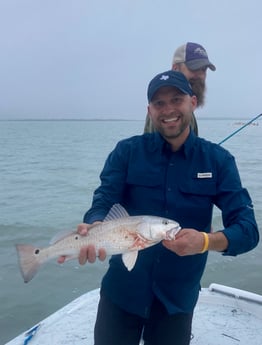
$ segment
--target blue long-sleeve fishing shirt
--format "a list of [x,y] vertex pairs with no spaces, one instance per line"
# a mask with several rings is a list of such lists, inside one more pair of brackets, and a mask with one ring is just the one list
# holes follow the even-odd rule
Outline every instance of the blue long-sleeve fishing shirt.
[[[257,245],[259,237],[251,200],[247,190],[242,187],[234,157],[222,147],[195,136],[192,131],[186,141],[179,151],[172,152],[168,143],[163,139],[159,133],[145,134],[120,141],[107,159],[101,174],[101,185],[95,191],[91,209],[85,214],[84,221],[90,223],[104,218],[113,204],[118,203],[122,204],[130,215],[151,215],[160,216],[172,219],[180,223],[182,228],[192,228],[210,233],[213,207],[215,204],[222,212],[224,229],[221,229],[228,240],[229,245],[224,255],[236,255],[249,251]],[[180,257],[173,252],[166,249],[161,243],[139,252],[138,259],[133,270],[129,272],[124,265],[119,254],[111,257],[109,268],[103,279],[101,290],[115,303],[126,310],[144,317],[148,316],[152,300],[155,294],[166,307],[169,313],[192,312],[197,301],[200,287],[200,282],[205,266],[208,253]]]

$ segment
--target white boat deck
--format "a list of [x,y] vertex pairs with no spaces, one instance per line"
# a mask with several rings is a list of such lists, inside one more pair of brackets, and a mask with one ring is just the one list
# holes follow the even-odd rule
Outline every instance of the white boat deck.
[[209,288],[202,291],[194,314],[192,334],[193,334],[192,345],[232,345],[236,344],[255,345],[262,345],[262,296],[254,294],[241,290],[230,288],[212,283]]
[[[208,289],[202,289],[194,314],[191,345],[235,345],[239,344],[252,345],[262,345],[262,296],[244,291],[212,283]],[[93,345],[93,331],[100,290],[96,289],[81,296],[42,321],[38,330],[30,341],[29,345],[48,345],[52,344],[57,345]],[[5,344],[8,345],[19,345],[23,344],[26,334],[22,334]]]

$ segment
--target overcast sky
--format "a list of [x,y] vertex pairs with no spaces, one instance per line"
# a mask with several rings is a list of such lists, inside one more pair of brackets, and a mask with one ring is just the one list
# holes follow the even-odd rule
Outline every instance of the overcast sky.
[[189,0],[185,1],[163,0],[0,0],[0,119],[15,118],[123,118],[144,119],[146,110],[146,91],[148,83],[155,75],[170,68],[173,54],[176,47],[188,41],[201,43],[206,49],[210,59],[217,67],[215,73],[209,70],[207,78],[207,91],[206,104],[203,109],[197,111],[198,116],[221,117],[251,118],[262,112],[262,76],[261,72],[262,52],[261,24],[262,0]]

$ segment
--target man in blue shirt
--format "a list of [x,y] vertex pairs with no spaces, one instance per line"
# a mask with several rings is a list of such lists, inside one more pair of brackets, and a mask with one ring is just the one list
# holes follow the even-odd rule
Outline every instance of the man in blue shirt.
[[[166,241],[139,252],[138,258],[133,270],[129,271],[124,266],[120,255],[116,255],[111,258],[109,268],[102,281],[101,294],[95,329],[95,345],[138,345],[142,335],[146,345],[186,345],[190,343],[191,326],[193,311],[197,301],[200,288],[200,281],[205,267],[208,250],[220,251],[225,255],[236,255],[249,251],[257,245],[259,237],[251,200],[247,191],[242,186],[234,158],[230,153],[220,146],[197,137],[190,128],[191,116],[197,105],[197,99],[193,94],[190,84],[182,73],[174,71],[167,71],[154,77],[148,87],[148,112],[157,132],[134,137],[120,141],[107,159],[101,175],[101,184],[94,193],[92,206],[84,217],[84,222],[90,224],[103,220],[113,204],[118,203],[122,204],[130,215],[154,215],[173,219],[179,223],[182,228],[174,240]],[[80,264],[94,261],[97,254],[103,260],[106,254],[103,249],[95,253],[93,246],[81,248],[79,259]],[[214,205],[221,209],[224,227],[221,231],[211,232],[212,211]],[[89,225],[81,224],[78,228],[79,233],[83,235],[87,233]]]

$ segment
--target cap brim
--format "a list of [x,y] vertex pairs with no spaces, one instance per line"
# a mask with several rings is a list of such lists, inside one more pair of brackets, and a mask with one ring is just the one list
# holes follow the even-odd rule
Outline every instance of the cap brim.
[[202,69],[200,68],[206,67],[210,68],[213,72],[214,70],[215,72],[216,68],[208,59],[197,59],[193,60],[185,62],[186,66],[190,69],[194,71],[195,70]]

